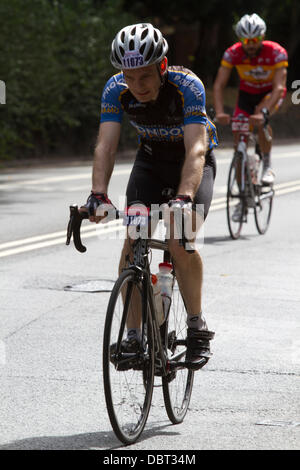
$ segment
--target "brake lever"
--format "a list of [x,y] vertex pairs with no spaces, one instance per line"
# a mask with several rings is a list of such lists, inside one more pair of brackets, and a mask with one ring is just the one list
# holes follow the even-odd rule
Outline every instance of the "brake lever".
[[77,204],[70,206],[70,217],[67,229],[67,236],[66,245],[69,245],[73,234],[74,245],[79,252],[83,253],[88,249],[82,244],[81,239],[80,231],[81,225],[83,219],[88,219],[89,217],[88,212],[79,212]]

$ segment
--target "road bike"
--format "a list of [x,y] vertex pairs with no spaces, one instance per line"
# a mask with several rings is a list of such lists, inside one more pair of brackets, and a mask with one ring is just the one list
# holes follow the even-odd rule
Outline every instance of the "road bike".
[[[132,444],[140,437],[146,423],[151,405],[155,376],[161,377],[164,402],[168,417],[173,424],[181,423],[186,415],[191,397],[194,375],[194,371],[190,363],[185,363],[186,345],[186,323],[187,313],[184,300],[179,289],[174,265],[172,270],[173,286],[170,306],[165,315],[163,323],[159,324],[151,281],[151,250],[162,250],[164,262],[172,263],[166,240],[157,240],[143,235],[141,217],[139,212],[128,223],[128,214],[117,211],[116,218],[126,219],[126,225],[132,225],[140,235],[133,242],[133,261],[122,271],[111,292],[106,314],[103,345],[103,375],[106,406],[112,427],[119,440],[125,444]],[[128,318],[133,311],[139,311],[141,316],[141,339],[139,349],[133,352],[125,352],[122,343],[126,337],[126,325]],[[70,207],[70,219],[68,227],[67,244],[69,244],[72,234],[76,249],[83,253],[87,249],[81,244],[80,231],[81,221],[89,216],[79,211],[76,205]],[[187,241],[183,236],[177,241],[184,246]],[[207,359],[203,358],[200,367],[206,365]],[[159,220],[163,217],[162,211],[158,211]]]
[[[250,132],[249,119],[241,115],[236,119],[232,118],[233,131],[239,132],[239,141],[230,166],[227,185],[227,221],[231,239],[238,239],[241,233],[243,224],[247,223],[249,214],[253,208],[256,227],[260,234],[265,234],[268,228],[270,223],[274,194],[273,185],[267,185],[262,184],[261,179],[263,169],[262,154],[256,137],[251,130]],[[267,130],[268,119],[265,115],[264,125],[263,129],[267,140],[270,141],[272,138]],[[239,203],[239,216],[236,218],[236,210]]]

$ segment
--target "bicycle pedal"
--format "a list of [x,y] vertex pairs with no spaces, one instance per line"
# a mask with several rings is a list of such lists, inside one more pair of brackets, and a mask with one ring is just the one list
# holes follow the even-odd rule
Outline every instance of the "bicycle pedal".
[[175,379],[176,377],[176,370],[172,370],[174,371],[171,371],[167,374],[166,379],[168,383],[169,383]]
[[186,366],[187,369],[195,371],[199,370],[204,367],[207,363],[209,359],[208,357],[206,358],[203,357],[201,361],[202,362],[195,363],[187,361],[185,362]]

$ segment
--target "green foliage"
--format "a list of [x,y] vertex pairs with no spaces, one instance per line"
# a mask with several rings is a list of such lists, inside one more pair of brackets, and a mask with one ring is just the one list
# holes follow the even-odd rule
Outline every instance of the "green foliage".
[[[198,47],[194,54],[193,69],[204,81],[207,85],[211,86],[219,66],[220,60],[224,50],[237,40],[233,28],[243,14],[251,14],[255,12],[265,19],[267,26],[267,38],[279,43],[288,50],[290,64],[288,78],[289,85],[293,80],[299,79],[300,71],[299,57],[300,53],[300,36],[299,32],[300,14],[300,0],[253,0],[247,3],[243,0],[211,0],[207,1],[191,0],[178,0],[174,3],[167,0],[125,0],[125,6],[143,21],[147,20],[162,28],[169,30],[172,25],[175,32],[182,25],[197,25],[198,31]],[[175,33],[167,37],[169,43],[172,57],[172,52]],[[189,61],[187,56],[186,63],[181,65],[189,65]]]
[[[191,66],[208,88],[212,85],[223,51],[236,40],[233,26],[243,14],[256,12],[264,18],[267,24],[267,38],[277,41],[287,48],[289,55],[288,85],[300,77],[300,67],[298,59],[300,52],[300,36],[298,29],[300,18],[300,0],[253,0],[249,8],[243,0],[212,0],[204,2],[197,0],[178,0],[174,3],[167,0],[1,0],[0,5],[1,26],[0,31],[0,79],[6,83],[6,105],[0,105],[0,159],[41,155],[64,150],[75,153],[92,151],[99,124],[101,92],[106,81],[115,70],[111,67],[109,59],[111,42],[117,31],[125,25],[148,20],[170,32],[167,36],[170,47],[170,62],[177,55],[176,46],[185,33],[175,36],[183,25],[197,25],[198,44],[192,58],[188,57],[179,65]],[[135,142],[134,132],[125,119],[123,135],[124,145]],[[235,78],[232,74],[231,85],[236,85]]]
[[132,16],[122,12],[122,1],[112,0],[106,2],[93,0],[63,1],[32,0],[28,3],[21,0],[1,0],[0,7],[1,26],[0,33],[0,42],[2,46],[0,57],[0,79],[6,83],[6,105],[0,105],[0,159],[45,153],[61,146],[66,139],[75,148],[82,151],[82,143],[89,141],[93,146],[98,126],[100,113],[100,100],[103,86],[113,71],[109,61],[110,45],[114,36],[119,29],[132,21]]

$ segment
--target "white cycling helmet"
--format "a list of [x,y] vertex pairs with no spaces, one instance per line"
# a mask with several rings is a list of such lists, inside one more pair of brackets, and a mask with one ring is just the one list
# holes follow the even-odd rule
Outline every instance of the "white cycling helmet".
[[235,27],[235,32],[239,38],[253,38],[259,36],[264,35],[266,31],[266,25],[263,19],[256,14],[249,15],[245,14],[239,21]]
[[113,66],[119,69],[135,69],[160,62],[165,56],[168,50],[168,46],[167,42],[163,37],[161,33],[158,29],[154,28],[152,24],[148,23],[142,23],[128,26],[119,31],[112,43],[111,58],[111,62]]

